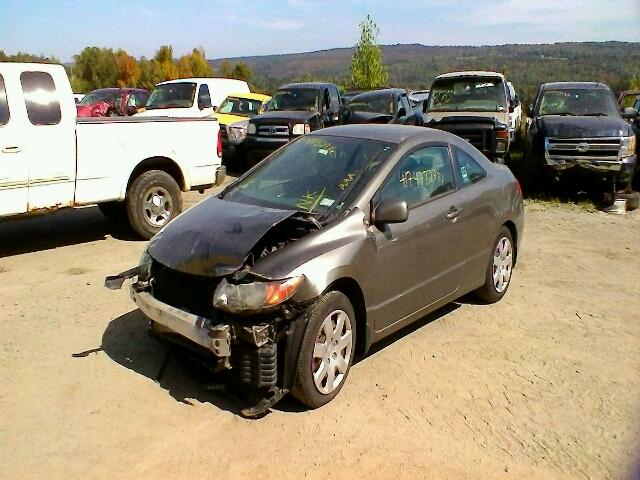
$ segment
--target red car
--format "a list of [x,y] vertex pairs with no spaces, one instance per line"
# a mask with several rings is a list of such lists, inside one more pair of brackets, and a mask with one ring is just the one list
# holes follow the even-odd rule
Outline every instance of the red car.
[[92,91],[85,95],[83,99],[76,105],[78,117],[120,116],[126,116],[133,115],[139,109],[145,106],[150,93],[145,89],[125,88],[104,88]]

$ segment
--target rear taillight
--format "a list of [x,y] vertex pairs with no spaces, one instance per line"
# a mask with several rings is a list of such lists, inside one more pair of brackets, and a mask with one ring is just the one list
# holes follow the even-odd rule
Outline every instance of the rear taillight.
[[222,157],[222,149],[223,151],[222,144],[222,135],[221,130],[220,128],[218,132],[217,143],[217,155],[218,157]]
[[509,134],[508,130],[504,130],[500,129],[501,130],[496,130],[496,131],[495,135],[497,139],[507,139],[509,138]]
[[515,185],[517,190],[522,197],[522,190],[520,182],[516,179],[515,180]]

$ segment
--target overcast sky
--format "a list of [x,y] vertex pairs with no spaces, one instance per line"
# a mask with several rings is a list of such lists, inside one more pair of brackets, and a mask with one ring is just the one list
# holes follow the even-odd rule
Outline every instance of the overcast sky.
[[0,49],[8,53],[24,52],[53,55],[66,62],[86,46],[123,48],[135,56],[151,56],[160,45],[171,44],[177,57],[198,46],[205,49],[207,58],[300,52],[355,45],[358,38],[358,24],[369,12],[380,27],[379,41],[384,44],[417,43],[428,45],[495,45],[513,43],[549,43],[567,41],[640,41],[640,0],[386,0],[199,0],[111,0],[107,1],[51,0],[0,0]]

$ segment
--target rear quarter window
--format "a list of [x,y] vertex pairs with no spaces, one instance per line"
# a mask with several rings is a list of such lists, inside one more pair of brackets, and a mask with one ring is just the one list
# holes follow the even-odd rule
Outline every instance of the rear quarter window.
[[8,123],[10,116],[4,80],[1,74],[0,77],[0,126],[5,125]]
[[60,104],[57,98],[55,85],[51,76],[45,72],[27,72],[22,73],[20,77],[29,121],[34,125],[54,125],[59,123],[61,119],[61,113]]
[[487,174],[483,167],[469,154],[459,148],[454,146],[453,148],[457,172],[459,177],[461,186],[467,186],[476,183],[485,178]]

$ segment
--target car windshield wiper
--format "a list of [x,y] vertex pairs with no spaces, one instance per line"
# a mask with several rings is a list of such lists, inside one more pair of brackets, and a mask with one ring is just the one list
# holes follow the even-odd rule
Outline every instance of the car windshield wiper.
[[598,112],[594,113],[587,113],[582,116],[607,116],[609,115],[605,113],[601,113]]
[[548,113],[543,114],[540,116],[547,116],[551,115],[562,116],[574,116],[574,114],[569,112],[550,112]]

